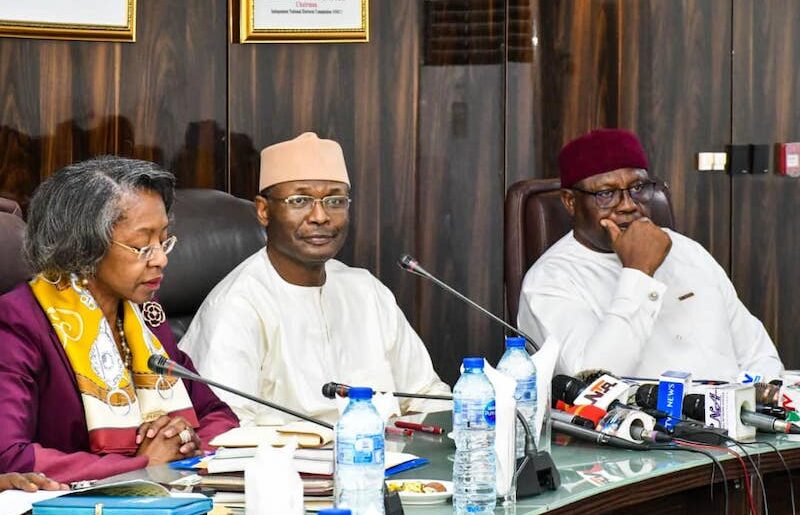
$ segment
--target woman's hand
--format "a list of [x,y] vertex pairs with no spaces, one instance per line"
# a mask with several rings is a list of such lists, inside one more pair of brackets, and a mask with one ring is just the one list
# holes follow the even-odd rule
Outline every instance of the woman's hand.
[[14,473],[0,474],[0,491],[11,489],[17,489],[29,492],[34,492],[40,489],[45,490],[69,490],[68,486],[48,478],[41,474],[32,472],[30,473]]
[[151,465],[163,463],[202,454],[200,440],[189,423],[182,417],[169,417],[165,415],[151,422],[143,424],[138,428],[136,442],[140,445],[136,455],[148,455]]

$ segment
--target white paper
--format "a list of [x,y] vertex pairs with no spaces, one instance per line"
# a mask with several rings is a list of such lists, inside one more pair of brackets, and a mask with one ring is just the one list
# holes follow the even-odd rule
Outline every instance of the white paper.
[[47,491],[41,490],[31,493],[18,490],[8,490],[0,494],[0,515],[20,515],[25,513],[32,509],[32,504],[36,502],[64,495],[70,493],[70,491]]
[[[545,412],[550,411],[551,388],[551,384],[557,362],[561,349],[561,343],[552,335],[547,337],[540,350],[535,353],[532,357],[537,373],[537,407],[532,430],[536,436],[536,441],[537,449],[540,449],[540,442],[542,435],[542,428]],[[549,441],[545,445],[541,445],[542,449],[549,450]],[[550,438],[549,431],[544,437]]]
[[498,371],[484,360],[484,373],[492,384],[495,391],[496,429],[495,442],[496,464],[496,492],[498,497],[504,496],[509,492],[516,467],[515,433],[516,427],[516,401],[514,395],[516,387],[516,380]]

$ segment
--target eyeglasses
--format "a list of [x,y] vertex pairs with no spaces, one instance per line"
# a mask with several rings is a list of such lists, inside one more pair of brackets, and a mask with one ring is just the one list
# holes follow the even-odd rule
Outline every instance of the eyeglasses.
[[329,212],[345,212],[349,207],[351,200],[347,195],[332,195],[321,198],[317,198],[309,195],[302,195],[298,194],[282,198],[268,197],[272,200],[284,203],[291,209],[297,211],[310,211],[317,202],[320,202],[325,210]]
[[139,248],[130,246],[111,239],[111,242],[137,255],[139,261],[146,262],[152,259],[156,250],[160,248],[165,255],[169,254],[173,249],[177,241],[177,235],[172,235],[159,244],[154,244]]
[[656,183],[651,181],[637,183],[627,188],[617,189],[607,189],[594,192],[572,187],[571,189],[585,194],[594,196],[597,206],[602,209],[607,209],[615,207],[622,201],[623,193],[627,192],[632,201],[640,204],[649,202],[653,197]]

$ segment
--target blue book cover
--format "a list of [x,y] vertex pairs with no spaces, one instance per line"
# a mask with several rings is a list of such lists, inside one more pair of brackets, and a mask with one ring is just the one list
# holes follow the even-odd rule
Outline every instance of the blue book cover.
[[108,515],[132,515],[136,514],[155,515],[195,515],[204,514],[212,509],[212,502],[210,498],[187,497],[152,497],[78,496],[63,496],[38,502],[33,505],[33,515],[93,515],[97,514]]

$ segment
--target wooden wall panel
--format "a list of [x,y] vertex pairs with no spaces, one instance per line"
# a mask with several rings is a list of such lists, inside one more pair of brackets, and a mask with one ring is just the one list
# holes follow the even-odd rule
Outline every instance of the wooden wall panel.
[[226,75],[227,51],[226,35],[227,17],[225,3],[212,0],[138,2],[137,43],[123,43],[34,40],[0,38],[0,71],[4,80],[0,83],[0,191],[25,203],[40,181],[62,166],[95,155],[109,153],[153,160],[173,169],[178,176],[180,186],[225,187]]
[[[698,150],[723,150],[729,138],[730,105],[730,3],[711,0],[689,0],[681,2],[660,0],[530,1],[536,22],[537,48],[531,46],[532,62],[509,64],[509,80],[521,81],[525,87],[509,84],[508,184],[529,177],[558,177],[557,154],[565,142],[598,126],[630,129],[639,135],[651,161],[651,173],[667,181],[671,186],[678,229],[703,244],[725,268],[729,262],[729,180],[724,174],[698,174],[694,169]],[[533,112],[512,106],[530,106]]]
[[[800,368],[800,347],[797,336],[800,325],[800,305],[795,298],[800,281],[800,229],[796,221],[800,216],[800,180],[775,175],[773,165],[771,173],[759,175],[741,175],[733,177],[733,221],[732,242],[733,258],[732,277],[744,303],[764,324],[778,346],[780,354],[787,368]],[[796,65],[800,60],[800,39],[792,37],[795,21],[800,19],[800,2],[793,0],[734,0],[733,135],[733,144],[770,144],[800,140],[800,71]]]

